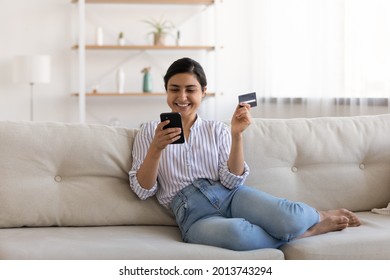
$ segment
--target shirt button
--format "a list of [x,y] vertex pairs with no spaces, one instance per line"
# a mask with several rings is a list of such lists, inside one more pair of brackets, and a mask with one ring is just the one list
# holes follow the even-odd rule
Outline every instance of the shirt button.
[[362,162],[359,166],[360,169],[364,169],[365,167],[365,166]]
[[294,166],[291,168],[292,173],[293,171],[295,174],[298,170],[298,168]]
[[62,178],[62,177],[58,175],[56,176],[55,176],[54,180],[57,182],[61,182]]

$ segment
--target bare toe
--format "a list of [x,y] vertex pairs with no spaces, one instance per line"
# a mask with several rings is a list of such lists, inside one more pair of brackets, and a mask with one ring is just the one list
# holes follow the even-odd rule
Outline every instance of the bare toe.
[[347,226],[348,227],[350,221],[348,217],[344,216],[331,216],[324,220],[326,221],[327,219],[331,220],[327,223],[329,223],[329,227],[330,231],[344,230]]
[[342,211],[344,216],[345,216],[349,219],[349,223],[348,226],[351,227],[356,227],[361,225],[360,221],[356,214],[346,209],[340,209],[340,211]]
[[320,214],[321,214],[323,219],[327,217],[334,216],[343,216],[348,218],[349,219],[349,223],[348,226],[351,227],[356,227],[361,225],[359,218],[352,212],[346,209],[342,208],[340,209],[324,211],[321,211]]

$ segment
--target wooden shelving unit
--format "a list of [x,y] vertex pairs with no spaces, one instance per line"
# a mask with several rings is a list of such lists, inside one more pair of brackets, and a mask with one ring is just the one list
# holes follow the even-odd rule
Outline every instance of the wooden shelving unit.
[[[79,116],[80,122],[85,122],[86,108],[86,98],[113,97],[111,98],[124,97],[132,98],[130,97],[146,98],[161,97],[166,95],[166,93],[158,92],[153,93],[135,92],[127,92],[123,93],[111,92],[86,92],[85,77],[85,68],[86,52],[97,51],[105,52],[106,51],[114,51],[123,52],[127,51],[132,52],[155,52],[159,51],[174,52],[179,51],[212,52],[217,50],[216,45],[114,45],[110,44],[104,45],[93,45],[85,43],[85,35],[79,35],[78,42],[71,47],[72,50],[76,50],[78,54],[79,83],[77,93],[71,93],[71,96],[77,97],[79,101]],[[130,5],[134,4],[143,5],[203,5],[205,6],[216,5],[218,0],[87,0],[83,1],[75,0],[69,0],[73,3],[77,4],[78,10],[79,30],[79,34],[85,34],[85,11],[87,4],[104,4],[108,5],[117,4],[126,4]],[[214,93],[207,93],[208,96],[212,97],[217,95]]]

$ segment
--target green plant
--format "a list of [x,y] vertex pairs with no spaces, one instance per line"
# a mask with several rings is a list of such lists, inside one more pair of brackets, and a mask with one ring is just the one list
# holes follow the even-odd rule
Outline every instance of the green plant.
[[143,22],[147,24],[151,27],[152,27],[152,31],[148,34],[155,34],[159,35],[166,34],[171,30],[174,28],[174,24],[172,22],[161,17],[159,20],[155,19],[143,20]]
[[145,74],[150,72],[151,68],[152,67],[145,67],[141,70],[142,71],[140,72]]

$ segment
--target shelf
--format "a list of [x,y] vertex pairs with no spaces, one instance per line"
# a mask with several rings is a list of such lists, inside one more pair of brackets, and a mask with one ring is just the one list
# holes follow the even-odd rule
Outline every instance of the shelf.
[[[125,96],[134,97],[138,96],[147,97],[166,96],[166,93],[145,93],[141,92],[127,93],[112,93],[107,92],[103,93],[86,93],[85,96],[90,97],[108,97],[106,96],[115,97],[120,97]],[[215,96],[215,93],[206,93],[206,96]],[[79,96],[79,94],[78,93],[74,93],[71,95],[75,96]]]
[[[209,5],[214,4],[215,0],[85,0],[85,3],[94,4],[184,4]],[[76,0],[72,0],[72,3],[77,3],[80,1]]]
[[[88,50],[202,50],[211,51],[215,49],[215,47],[213,46],[185,46],[165,45],[161,46],[147,45],[127,45],[123,46],[113,45],[87,45],[84,47]],[[79,47],[78,45],[74,45],[71,49],[78,49]]]

